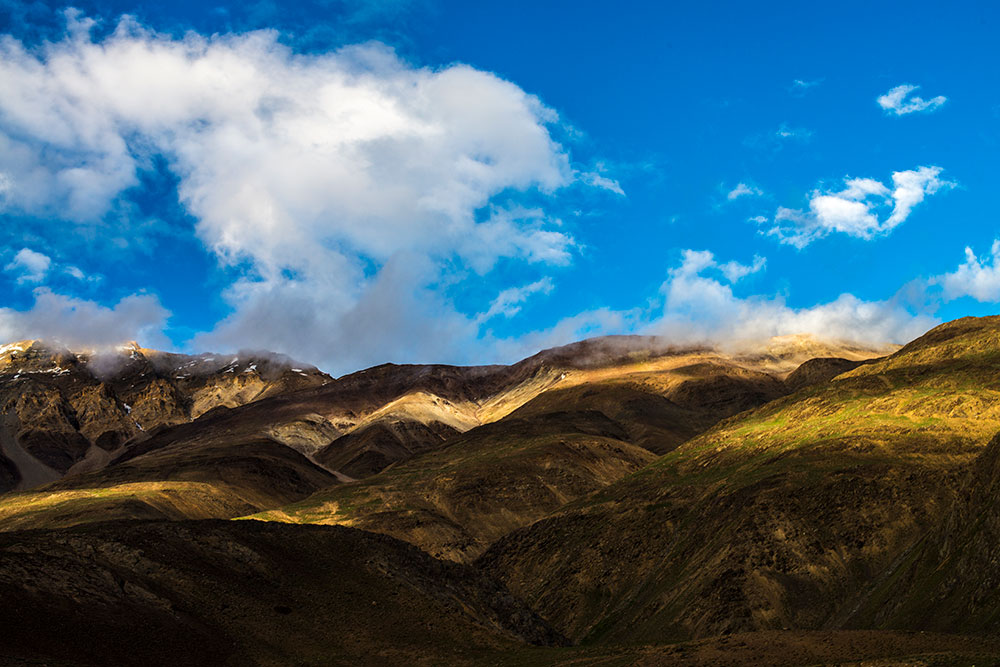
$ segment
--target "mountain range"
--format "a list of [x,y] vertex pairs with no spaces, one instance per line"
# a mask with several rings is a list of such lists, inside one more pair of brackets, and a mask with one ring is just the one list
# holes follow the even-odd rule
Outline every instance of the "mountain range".
[[126,345],[83,351],[35,340],[0,346],[0,580],[3,664],[698,664],[977,664],[1000,660],[1000,437],[1000,318],[966,318],[939,326],[907,345],[863,345],[802,335],[719,345],[681,345],[656,337],[607,336],[544,351],[515,364],[473,367],[386,364],[337,378],[277,354],[181,355]]

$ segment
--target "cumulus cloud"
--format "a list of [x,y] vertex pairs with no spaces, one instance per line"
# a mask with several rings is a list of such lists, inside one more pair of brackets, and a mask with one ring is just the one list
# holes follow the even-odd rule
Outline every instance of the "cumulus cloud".
[[[927,196],[955,185],[940,178],[941,167],[919,167],[918,169],[892,173],[892,190],[879,181],[868,178],[845,179],[843,190],[829,191],[819,188],[811,192],[808,211],[779,207],[774,218],[775,225],[766,232],[784,243],[801,248],[833,231],[868,240],[887,233],[907,219],[913,208]],[[887,208],[889,214],[883,218],[882,213]]]
[[931,112],[942,106],[948,99],[943,96],[937,96],[926,101],[919,96],[911,95],[919,86],[904,84],[893,88],[885,94],[877,98],[878,105],[888,113],[898,116],[918,112]]
[[627,333],[635,333],[661,336],[673,343],[704,343],[722,345],[792,334],[812,334],[822,339],[835,339],[873,344],[908,342],[940,322],[934,317],[909,311],[902,296],[882,301],[866,301],[850,294],[843,294],[829,302],[801,308],[790,307],[781,295],[736,296],[733,287],[741,278],[765,268],[766,258],[755,256],[748,265],[732,260],[721,262],[710,250],[689,250],[682,251],[680,262],[670,269],[656,296],[649,299],[647,306],[623,310],[603,308],[585,312],[564,319],[549,329],[532,332],[516,339],[494,341],[495,348],[507,359],[517,359],[543,348],[561,345],[592,336]]
[[711,251],[684,251],[680,265],[670,270],[668,279],[660,288],[664,298],[662,313],[645,327],[645,331],[667,336],[674,340],[700,340],[721,342],[766,338],[779,335],[811,333],[820,337],[876,343],[909,341],[938,322],[927,316],[914,315],[893,301],[867,302],[847,293],[828,303],[805,308],[789,307],[781,296],[752,296],[741,298],[734,295],[729,275],[723,280],[705,273],[728,265],[718,263]]
[[[195,233],[223,264],[240,275],[224,293],[233,313],[194,343],[207,346],[266,347],[345,371],[372,359],[383,361],[406,349],[408,358],[434,352],[412,344],[424,327],[442,349],[464,337],[476,321],[455,311],[442,292],[452,275],[488,273],[501,258],[552,265],[569,264],[575,244],[570,232],[542,208],[523,209],[511,200],[524,191],[549,195],[575,180],[624,195],[620,185],[601,171],[579,172],[551,132],[559,116],[535,97],[495,75],[459,64],[441,68],[414,67],[378,43],[347,47],[326,54],[300,55],[281,45],[273,31],[177,38],[156,34],[126,18],[101,42],[91,40],[88,21],[77,16],[67,38],[30,51],[11,37],[0,42],[0,174],[4,175],[3,205],[21,212],[90,224],[105,219],[154,158],[162,155],[178,181],[179,200],[196,220]],[[378,316],[392,341],[356,338],[357,323]],[[400,313],[437,320],[402,324]]]
[[18,283],[38,283],[45,279],[52,265],[52,259],[46,255],[23,247],[4,268],[4,271],[14,275]]
[[103,346],[131,340],[143,341],[149,345],[167,346],[168,342],[162,333],[169,315],[155,296],[141,294],[125,297],[112,307],[106,307],[95,302],[57,294],[46,288],[37,288],[34,293],[35,301],[30,309],[21,311],[8,308],[0,308],[0,340],[7,341],[38,338],[55,340],[72,347],[84,347]]
[[994,240],[989,257],[979,259],[970,247],[965,248],[965,262],[959,265],[954,272],[935,277],[930,282],[942,287],[944,299],[953,299],[965,296],[970,296],[978,301],[992,303],[1000,301],[1000,240]]
[[741,182],[727,193],[727,200],[731,201],[748,196],[755,197],[763,195],[763,191],[758,188]]

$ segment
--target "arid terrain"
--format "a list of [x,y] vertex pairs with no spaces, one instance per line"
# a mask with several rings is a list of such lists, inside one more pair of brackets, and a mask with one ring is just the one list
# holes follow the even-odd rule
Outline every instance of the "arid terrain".
[[0,593],[3,597],[0,664],[500,664],[620,665],[1000,664],[1000,413],[1000,318],[966,318],[939,326],[906,346],[866,346],[802,335],[727,345],[674,345],[660,338],[630,336],[597,338],[542,352],[510,366],[382,365],[338,378],[283,357],[262,353],[185,356],[126,345],[99,351],[71,351],[52,343],[21,341],[0,347]]

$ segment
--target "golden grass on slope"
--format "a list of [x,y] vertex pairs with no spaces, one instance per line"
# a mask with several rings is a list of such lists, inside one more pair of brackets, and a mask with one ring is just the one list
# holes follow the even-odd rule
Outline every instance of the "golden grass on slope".
[[258,509],[232,490],[222,485],[183,481],[157,481],[128,483],[102,488],[16,493],[7,495],[0,499],[0,531],[64,527],[102,520],[145,518],[188,519],[227,518]]

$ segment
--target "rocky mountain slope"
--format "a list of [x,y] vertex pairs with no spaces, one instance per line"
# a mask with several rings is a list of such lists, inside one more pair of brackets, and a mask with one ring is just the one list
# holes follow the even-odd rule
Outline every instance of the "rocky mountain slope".
[[0,346],[0,491],[31,488],[72,473],[102,468],[128,443],[166,426],[188,422],[217,407],[235,407],[269,396],[325,384],[332,379],[316,369],[274,355],[246,354],[225,357],[206,354],[190,356],[147,350],[133,343],[103,351],[76,352],[37,341],[23,341]]
[[[732,347],[672,347],[657,339],[615,336],[548,350],[509,367],[384,366],[218,405],[130,435],[95,464],[76,463],[60,478],[0,496],[0,592],[9,603],[0,653],[15,663],[111,661],[248,664],[425,662],[429,664],[807,664],[866,660],[874,664],[991,664],[999,660],[1000,512],[1000,318],[967,318],[940,326],[900,349],[864,349],[795,336]],[[68,413],[42,401],[35,406],[48,425],[60,414],[91,415],[68,400],[83,386],[61,380]],[[59,437],[17,440],[50,457],[68,450],[69,431],[50,430]],[[15,451],[3,468],[19,484],[23,468]],[[101,379],[105,391],[116,397],[127,388]],[[56,637],[93,647],[86,655]],[[74,427],[85,440],[101,429]],[[193,522],[209,517],[259,520]]]
[[[910,614],[906,623],[893,621],[895,612],[884,610],[862,621],[861,610],[873,604],[873,588],[892,598],[899,593],[898,571],[942,520],[961,505],[967,478],[987,444],[1000,427],[1000,318],[966,319],[940,326],[885,359],[869,363],[722,422],[638,472],[494,543],[477,564],[501,578],[569,638],[591,642],[667,641],[782,628],[829,629],[882,626],[932,629],[936,622]],[[977,573],[972,578],[985,581],[996,574],[996,562],[984,556],[977,562],[995,574]],[[972,530],[979,540],[991,541],[981,525]],[[916,591],[933,579],[910,580]],[[952,529],[941,528],[954,539],[964,539]],[[941,566],[931,557],[926,573]]]
[[[434,554],[468,561],[499,535],[541,517],[570,500],[605,485],[638,468],[724,417],[787,393],[782,378],[817,351],[861,358],[882,352],[797,337],[772,340],[748,350],[726,351],[698,347],[676,348],[641,336],[594,339],[541,353],[512,366],[465,367],[383,365],[304,389],[288,391],[231,409],[216,407],[191,422],[135,436],[96,470],[74,469],[68,477],[36,490],[0,499],[0,529],[61,526],[112,518],[227,518],[277,508],[319,491],[308,505],[261,516],[286,520],[356,524],[407,539],[418,533],[436,537],[414,542]],[[493,499],[458,517],[453,510],[471,493],[485,492]],[[344,484],[345,502],[336,484],[374,473],[393,466],[371,483]],[[455,477],[446,490],[438,488],[444,481],[437,460]],[[399,467],[405,459],[414,458],[415,472]]]

